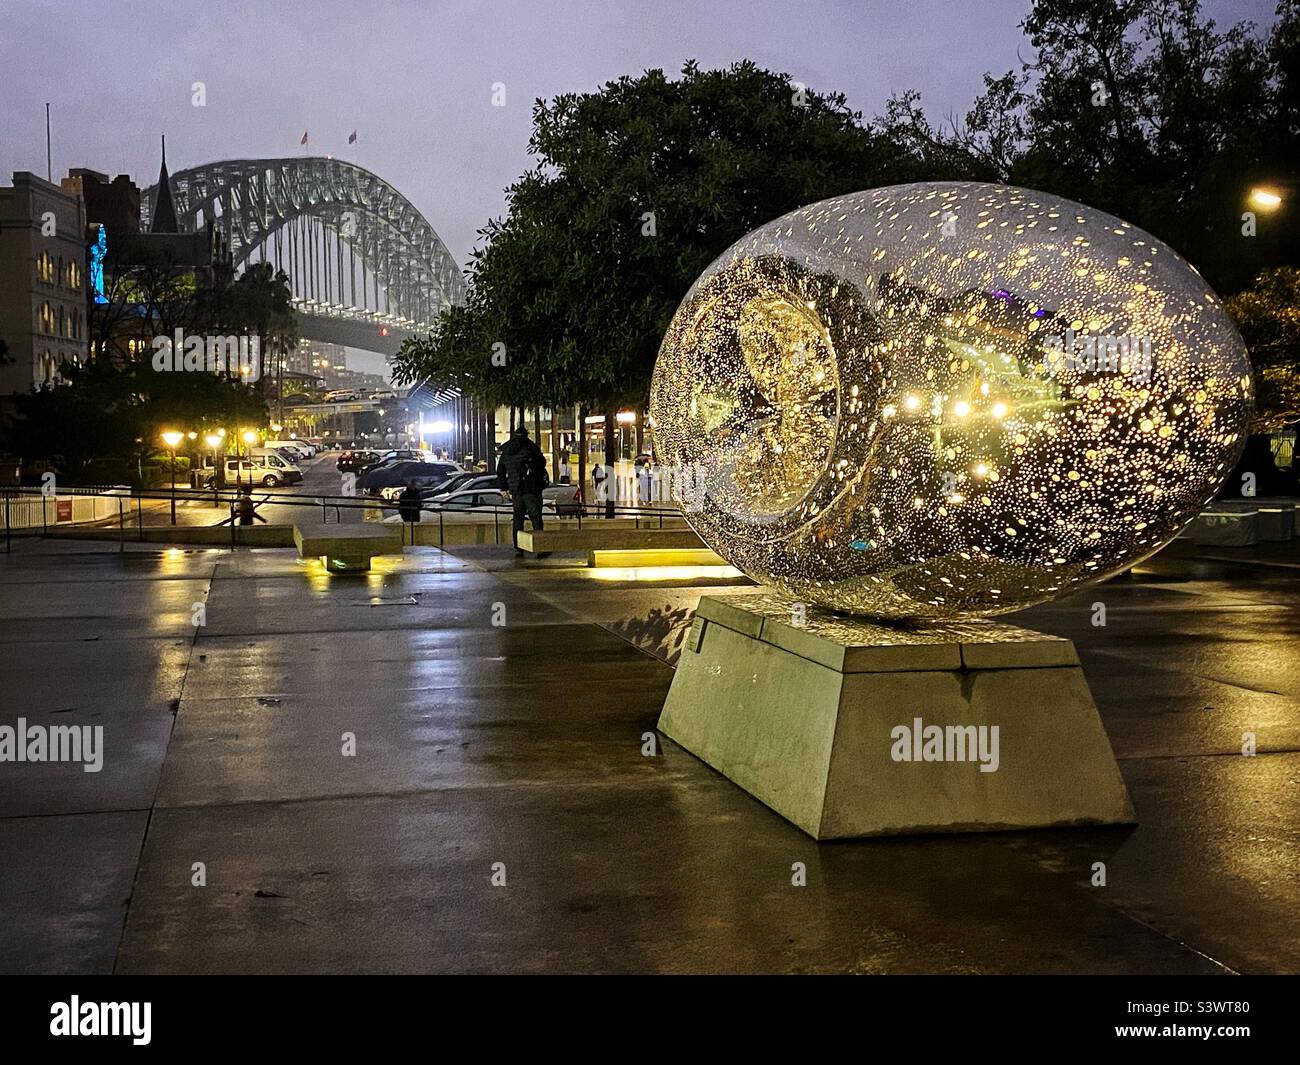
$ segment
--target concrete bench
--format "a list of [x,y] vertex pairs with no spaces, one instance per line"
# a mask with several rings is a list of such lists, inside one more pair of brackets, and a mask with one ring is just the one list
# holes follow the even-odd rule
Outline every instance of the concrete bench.
[[588,551],[588,566],[595,568],[628,568],[729,566],[727,561],[708,548],[677,547],[671,548],[592,550]]
[[1229,547],[1252,546],[1259,542],[1259,513],[1257,508],[1231,507],[1216,506],[1203,512],[1180,533],[1180,538],[1190,540],[1199,545]]
[[1296,508],[1294,501],[1286,500],[1261,500],[1258,504],[1258,536],[1260,541],[1269,542],[1283,542],[1292,540],[1295,536]]
[[525,550],[535,552],[618,550],[655,550],[681,548],[699,550],[706,547],[692,529],[622,528],[605,528],[598,522],[584,523],[583,528],[547,529],[541,531],[523,530],[518,535],[518,546]]
[[322,524],[294,525],[294,541],[302,558],[320,558],[330,572],[365,572],[370,569],[372,557],[376,555],[403,554],[399,527],[379,527],[369,524]]

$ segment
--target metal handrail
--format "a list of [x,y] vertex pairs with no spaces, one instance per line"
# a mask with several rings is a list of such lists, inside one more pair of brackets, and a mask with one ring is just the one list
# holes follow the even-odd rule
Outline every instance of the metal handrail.
[[[209,489],[177,488],[142,489],[124,486],[97,486],[75,485],[75,495],[116,498],[122,551],[126,540],[124,501],[135,502],[138,540],[144,541],[143,503],[147,500],[211,501],[215,507],[227,502],[230,514],[212,527],[232,526],[232,549],[235,545],[235,507],[242,493],[239,487]],[[264,493],[254,506],[265,504],[322,508],[322,521],[328,522],[328,510],[333,508],[336,522],[341,520],[341,510],[400,510],[400,503],[375,497],[282,492],[273,494]],[[632,506],[615,501],[612,507],[606,502],[578,503],[575,515],[553,515],[558,519],[576,517],[579,530],[584,519],[606,520],[610,517],[633,517],[639,529],[643,520],[655,522],[662,529],[665,517],[682,518],[684,513],[677,507]],[[513,505],[502,505],[470,509],[423,502],[420,507],[421,515],[438,515],[439,541],[445,544],[445,514],[492,516],[497,545],[501,543],[500,518],[513,516]],[[42,496],[42,537],[49,536],[49,529],[44,500],[51,494],[36,486],[0,486],[4,500],[6,554],[11,550],[11,538],[14,533],[10,513],[10,500]],[[61,494],[74,495],[74,485]],[[25,535],[35,535],[34,527]]]

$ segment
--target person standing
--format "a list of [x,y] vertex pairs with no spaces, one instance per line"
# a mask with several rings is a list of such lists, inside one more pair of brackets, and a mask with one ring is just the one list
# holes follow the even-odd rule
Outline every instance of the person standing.
[[523,530],[524,516],[528,517],[534,533],[544,528],[542,513],[542,493],[549,483],[545,458],[536,443],[531,440],[526,427],[520,426],[513,431],[510,439],[502,448],[496,471],[499,487],[510,494],[513,508],[513,527],[512,538],[517,558],[525,553],[518,547],[518,533]]
[[420,490],[416,480],[410,479],[398,498],[398,507],[401,520],[404,526],[408,524],[412,526],[411,531],[410,542],[413,546],[416,541],[414,525],[421,521],[421,512],[422,500]]
[[236,506],[238,524],[242,526],[250,526],[254,524],[254,519],[266,523],[266,519],[256,513],[255,505],[252,496],[252,485],[243,485],[240,490],[240,494]]
[[653,501],[654,478],[650,459],[645,459],[637,464],[638,497],[642,506],[649,506]]

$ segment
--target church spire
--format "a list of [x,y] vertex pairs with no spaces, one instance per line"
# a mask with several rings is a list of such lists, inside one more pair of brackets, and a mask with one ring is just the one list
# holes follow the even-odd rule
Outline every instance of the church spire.
[[162,157],[156,201],[152,215],[151,232],[158,233],[178,233],[178,223],[171,191],[165,153],[165,134],[162,139]]

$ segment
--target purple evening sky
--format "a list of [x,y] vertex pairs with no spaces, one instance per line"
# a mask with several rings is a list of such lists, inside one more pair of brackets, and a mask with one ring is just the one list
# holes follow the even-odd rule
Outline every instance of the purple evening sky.
[[[747,57],[821,90],[839,90],[865,115],[880,113],[890,93],[916,87],[932,117],[964,112],[981,85],[981,74],[1018,68],[1017,48],[1029,53],[1018,27],[1029,0],[868,0],[794,3],[789,0],[564,0],[467,0],[445,3],[410,0],[260,0],[246,4],[224,0],[6,0],[0,43],[0,181],[16,170],[45,171],[45,102],[51,102],[55,180],[74,165],[130,175],[144,187],[157,178],[159,133],[166,133],[171,170],[225,158],[331,153],[367,167],[394,185],[424,213],[462,264],[482,223],[503,211],[503,188],[530,164],[526,149],[533,99],[592,88],[613,77],[657,67],[676,73],[687,58],[713,68]],[[1207,0],[1204,7],[1222,26],[1243,19],[1270,24],[1274,0]],[[507,106],[491,107],[492,84],[505,83]],[[206,107],[191,106],[192,83],[206,86]],[[298,145],[304,130],[310,133],[309,150]]]

